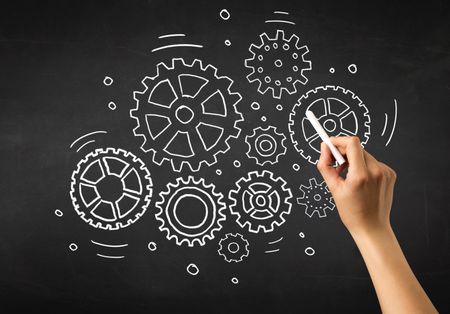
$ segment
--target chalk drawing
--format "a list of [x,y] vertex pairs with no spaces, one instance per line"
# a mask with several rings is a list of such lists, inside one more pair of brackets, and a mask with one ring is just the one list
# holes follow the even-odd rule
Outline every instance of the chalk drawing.
[[332,66],[329,70],[330,73],[333,74],[335,73],[335,70]]
[[267,117],[266,116],[262,116],[261,119],[261,121],[266,122],[267,121]]
[[91,243],[96,245],[98,246],[112,248],[117,248],[126,247],[129,245],[127,244],[111,244],[96,242],[98,241],[91,240]]
[[231,282],[236,285],[236,284],[240,283],[239,282],[238,278],[234,277],[231,279]]
[[109,255],[101,254],[97,253],[96,256],[108,259],[122,259],[126,257],[122,255],[121,256],[117,256]]
[[387,147],[389,144],[391,140],[394,133],[397,121],[397,116],[398,112],[397,105],[397,101],[398,100],[394,99],[394,119],[392,129],[389,137],[385,145]]
[[305,250],[305,254],[309,256],[311,256],[315,254],[315,250],[312,248],[311,247],[307,247]]
[[218,254],[222,256],[228,263],[235,262],[235,263],[240,262],[245,258],[249,256],[249,243],[241,234],[237,233],[236,234],[228,233],[225,237],[220,240],[219,245]]
[[110,110],[114,110],[118,107],[116,105],[112,100],[110,103],[109,101],[108,107]]
[[254,110],[259,110],[260,108],[260,104],[258,102],[254,102],[251,104],[251,108]]
[[234,160],[233,165],[237,168],[239,168],[241,165],[240,161],[238,160]]
[[300,190],[301,196],[297,198],[297,203],[301,205],[305,206],[305,214],[311,218],[312,218],[314,214],[317,214],[319,218],[323,218],[327,216],[327,211],[331,211],[334,210],[335,206],[334,202],[328,188],[324,182],[318,183],[315,178],[310,178],[308,186],[302,185],[300,186]]
[[222,173],[221,169],[217,169],[216,172],[217,175],[221,175]]
[[227,39],[228,40],[224,40],[226,41],[224,42],[226,46],[231,46],[231,41]]
[[[100,134],[105,134],[109,132],[105,131],[101,130],[103,131],[94,131],[83,135],[78,138],[72,142],[69,148],[71,148],[75,146],[75,144],[76,144],[82,140],[93,135]],[[84,145],[83,144],[80,149],[79,147],[77,151],[78,151],[87,144],[85,142]],[[91,141],[89,142],[95,142],[95,140]]]
[[229,141],[233,138],[237,138],[241,131],[237,124],[243,120],[241,113],[237,111],[236,105],[242,98],[240,94],[231,90],[233,80],[225,76],[218,76],[216,68],[210,65],[204,66],[202,62],[197,59],[191,63],[186,63],[182,58],[174,58],[169,66],[161,62],[157,66],[157,74],[152,77],[146,77],[142,82],[145,90],[134,92],[136,107],[130,111],[130,115],[137,123],[134,134],[143,138],[141,149],[145,152],[151,153],[153,162],[160,165],[164,162],[170,162],[174,171],[180,172],[184,167],[188,168],[192,171],[198,171],[203,164],[210,166],[217,162],[217,155],[230,150]]
[[305,234],[302,232],[300,232],[299,235],[300,238],[305,238]]
[[158,36],[158,39],[170,38],[175,37],[185,37],[186,35],[182,33],[176,33],[174,34],[169,34]]
[[77,250],[78,248],[77,244],[73,243],[72,242],[69,246],[69,249],[73,252]]
[[198,275],[199,271],[199,269],[196,264],[192,263],[191,263],[187,266],[186,270],[190,275],[194,276]]
[[[83,220],[93,227],[108,230],[116,230],[127,227],[138,220],[145,212],[150,202],[152,195],[152,181],[149,171],[140,159],[131,153],[121,149],[107,148],[105,149],[98,149],[88,154],[78,164],[71,178],[70,194],[75,211]],[[109,190],[114,187],[114,194]]]
[[293,170],[295,171],[299,171],[300,169],[300,165],[296,163],[295,162],[292,166]]
[[245,60],[245,66],[252,71],[246,76],[250,83],[256,82],[258,85],[257,89],[259,93],[264,94],[270,90],[274,98],[280,99],[283,93],[293,94],[297,92],[296,83],[306,84],[308,80],[305,75],[307,71],[312,70],[311,61],[304,59],[309,51],[306,45],[300,46],[300,40],[298,36],[293,34],[289,36],[282,30],[278,30],[272,38],[266,33],[261,34],[259,44],[251,44],[249,50],[251,57]]
[[[164,191],[160,193],[158,202],[156,202],[156,207],[158,211],[155,216],[160,223],[159,229],[166,234],[167,240],[175,240],[177,245],[181,245],[185,244],[192,248],[195,245],[204,246],[207,240],[212,240],[214,237],[214,233],[220,230],[225,219],[224,211],[226,207],[223,198],[223,194],[216,192],[214,184],[206,184],[203,178],[197,180],[190,175],[187,179],[177,178],[175,183],[169,183]],[[200,223],[195,224],[186,221],[179,214],[191,211],[194,205],[198,208],[204,209],[203,215]]]
[[254,129],[251,135],[246,136],[245,141],[248,147],[248,149],[246,153],[248,157],[255,160],[257,164],[262,166],[266,164],[274,164],[278,162],[280,156],[285,155],[287,149],[284,142],[285,142],[286,138],[284,134],[277,132],[277,129],[273,126],[269,126],[266,128],[259,127]]
[[103,82],[105,86],[109,86],[113,84],[113,79],[111,77],[107,76],[105,76]]
[[355,74],[357,72],[357,68],[356,64],[350,64],[348,67],[348,71],[353,74]]
[[152,252],[157,250],[157,245],[156,243],[152,241],[153,242],[149,242],[148,247],[149,250],[152,251]]
[[228,10],[226,9],[222,9],[219,14],[222,19],[224,20],[228,20],[230,17],[231,16]]
[[282,111],[283,110],[283,106],[280,104],[279,103],[276,107],[276,108],[278,111]]
[[63,212],[59,209],[56,209],[54,212],[57,217],[62,217],[63,216]]
[[277,227],[283,224],[286,220],[285,216],[289,214],[292,206],[291,201],[292,197],[292,193],[285,180],[280,177],[275,177],[272,172],[265,170],[261,172],[256,171],[250,172],[247,176],[240,179],[235,183],[236,189],[229,191],[229,198],[231,202],[230,209],[231,213],[237,217],[236,220],[240,227],[244,228],[253,233],[265,232],[266,233],[271,232]]
[[320,155],[320,147],[321,139],[306,117],[305,112],[310,109],[316,116],[321,124],[330,136],[359,136],[362,146],[366,144],[370,136],[370,124],[371,120],[368,109],[359,97],[349,90],[343,88],[338,86],[320,86],[308,92],[300,98],[293,108],[289,118],[289,131],[295,148],[309,163],[316,164]]

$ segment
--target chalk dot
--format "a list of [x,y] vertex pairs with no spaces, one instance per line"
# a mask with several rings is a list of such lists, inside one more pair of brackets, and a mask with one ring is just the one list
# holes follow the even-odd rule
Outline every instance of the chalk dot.
[[305,238],[305,234],[302,232],[300,232],[299,235],[299,237],[304,238]]
[[72,242],[69,246],[69,249],[74,252],[74,250],[75,252],[78,248],[77,244],[73,243]]
[[54,211],[54,212],[57,217],[62,217],[63,216],[63,212],[61,210],[57,209]]
[[265,80],[266,83],[270,83],[271,82],[271,78],[269,76],[265,76],[264,80]]
[[333,74],[334,72],[335,74],[335,70],[332,66],[329,70],[329,72]]
[[234,277],[231,279],[231,282],[234,284],[238,284],[239,282],[238,278]]
[[292,68],[294,72],[297,72],[298,70],[298,66],[293,66],[293,68]]
[[156,251],[157,247],[156,243],[152,241],[153,242],[149,242],[148,247],[149,250],[153,252],[154,251]]
[[262,67],[258,67],[257,71],[259,72],[257,73],[262,73],[263,72],[263,68]]
[[258,55],[258,59],[259,61],[263,61],[263,55]]
[[221,175],[222,173],[223,172],[219,169],[217,169],[216,172],[217,175]]
[[286,42],[283,46],[283,48],[285,51],[289,50],[290,47],[289,46]]
[[111,101],[108,105],[108,108],[111,110],[115,110],[117,107],[115,103]]
[[293,59],[298,59],[298,54],[297,53],[293,53],[292,55]]
[[311,256],[315,254],[315,250],[313,248],[309,247],[305,249],[305,254],[309,256]]
[[227,39],[228,40],[224,40],[226,41],[224,42],[226,46],[231,46],[231,41]]
[[355,74],[357,72],[357,68],[356,64],[350,64],[348,67],[349,72],[353,74]]
[[280,104],[279,103],[276,107],[276,108],[278,111],[282,111],[283,110],[283,106]]
[[267,121],[267,117],[266,116],[262,116],[261,119],[261,121],[266,122]]
[[300,170],[300,166],[296,163],[295,162],[292,166],[293,170],[295,171],[299,171]]
[[271,50],[270,49],[270,46],[268,45],[267,45],[263,48],[267,51]]
[[230,17],[231,16],[228,10],[226,9],[222,9],[219,14],[222,19],[224,20],[228,20]]
[[278,48],[278,44],[277,43],[273,43],[273,48],[276,49]]
[[286,80],[287,82],[291,82],[292,81],[292,77],[287,77]]
[[107,76],[106,75],[103,81],[104,85],[108,86],[112,85],[113,81],[113,79],[111,77]]
[[260,108],[260,106],[258,102],[254,102],[251,104],[251,108],[254,110],[259,110]]
[[274,65],[277,67],[281,67],[282,65],[282,61],[280,59],[276,59],[278,60],[275,60]]
[[241,165],[240,161],[236,160],[233,162],[233,165],[237,168],[239,168]]
[[196,264],[192,263],[188,265],[186,269],[189,274],[195,276],[199,273],[199,269]]

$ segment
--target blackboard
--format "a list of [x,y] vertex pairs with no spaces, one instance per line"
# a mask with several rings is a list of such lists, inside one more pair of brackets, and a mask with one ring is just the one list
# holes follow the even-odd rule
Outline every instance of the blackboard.
[[[331,133],[341,131],[360,136],[369,152],[393,167],[398,175],[391,221],[411,266],[440,312],[450,312],[449,164],[450,22],[448,3],[433,0],[424,2],[276,1],[26,1],[0,5],[0,137],[1,141],[0,220],[0,307],[5,314],[29,309],[81,313],[89,312],[212,313],[374,313],[380,311],[373,287],[358,250],[341,222],[313,161],[318,157],[306,126],[301,123],[306,106],[328,109],[323,115]],[[119,195],[123,196],[119,205],[110,201]]]

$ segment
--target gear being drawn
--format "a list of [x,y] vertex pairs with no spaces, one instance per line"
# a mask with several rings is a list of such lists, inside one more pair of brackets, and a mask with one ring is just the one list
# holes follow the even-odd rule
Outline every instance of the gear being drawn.
[[285,216],[290,213],[292,205],[291,203],[292,193],[285,180],[280,177],[275,178],[272,172],[265,170],[261,172],[255,171],[248,173],[247,177],[243,177],[236,182],[237,189],[229,191],[229,198],[232,203],[230,206],[231,213],[237,216],[236,222],[243,228],[247,228],[250,232],[257,233],[262,231],[266,233],[271,232],[278,226],[282,225],[285,221]]
[[296,83],[306,84],[308,80],[304,73],[312,69],[311,65],[311,61],[304,59],[309,50],[306,45],[300,46],[300,40],[298,36],[293,33],[290,37],[286,36],[283,30],[278,30],[272,39],[265,33],[261,34],[259,45],[251,44],[249,50],[252,56],[245,60],[245,66],[251,69],[251,73],[247,77],[249,82],[258,82],[258,90],[261,94],[265,94],[268,90],[272,90],[272,97],[280,99],[284,90],[290,94],[297,92]]
[[331,194],[326,186],[325,182],[318,183],[314,177],[309,180],[309,186],[300,185],[300,188],[302,195],[297,198],[297,203],[306,207],[305,212],[310,218],[316,213],[321,218],[326,217],[327,213],[327,210],[330,211],[334,210],[335,206]]
[[358,136],[363,146],[368,142],[370,134],[370,118],[368,109],[363,103],[361,99],[352,92],[341,87],[337,86],[322,86],[311,90],[301,97],[294,106],[290,115],[289,130],[291,138],[296,150],[308,161],[313,164],[316,164],[320,155],[320,147],[321,139],[314,129],[305,115],[306,110],[311,110],[316,116],[321,124],[330,136]]
[[243,121],[242,114],[237,110],[236,105],[241,99],[241,95],[231,90],[233,82],[229,77],[217,75],[217,69],[210,65],[204,66],[200,60],[196,60],[189,64],[180,58],[173,58],[171,66],[160,62],[157,66],[157,74],[152,77],[147,77],[143,80],[144,90],[134,92],[134,98],[137,103],[135,108],[130,111],[130,116],[137,121],[137,126],[134,130],[134,135],[143,137],[144,141],[141,149],[146,152],[152,152],[154,162],[159,165],[166,161],[170,161],[173,169],[179,172],[184,166],[188,167],[193,171],[198,171],[202,164],[212,165],[217,162],[216,155],[220,153],[224,153],[230,149],[228,142],[231,138],[237,138],[241,132],[237,122]]
[[228,233],[225,237],[220,240],[219,245],[218,253],[229,263],[234,262],[240,262],[246,257],[248,257],[249,253],[249,243],[241,234],[237,233],[236,234]]
[[145,212],[150,202],[152,195],[152,181],[149,171],[141,160],[131,153],[121,149],[108,148],[104,149],[98,149],[88,154],[78,164],[76,170],[72,173],[70,194],[74,208],[79,216],[93,227],[108,230],[115,230],[126,227],[138,220]]
[[284,143],[286,139],[285,135],[277,132],[276,128],[272,126],[268,126],[267,128],[258,127],[253,130],[253,134],[249,136],[246,136],[245,141],[248,146],[247,156],[256,160],[256,163],[261,166],[267,164],[265,163],[273,164],[277,163],[280,156],[285,155],[287,149]]
[[[225,219],[224,211],[226,207],[221,193],[216,193],[214,184],[206,184],[204,179],[195,180],[191,175],[186,179],[178,178],[175,183],[169,183],[166,190],[161,192],[159,201],[155,204],[157,209],[156,218],[161,224],[159,229],[165,233],[168,240],[174,239],[178,245],[186,244],[191,247],[197,244],[204,247],[206,239],[210,240],[214,238],[214,233],[218,231],[222,228],[222,223]],[[201,217],[193,221],[194,213],[199,210],[201,211]]]

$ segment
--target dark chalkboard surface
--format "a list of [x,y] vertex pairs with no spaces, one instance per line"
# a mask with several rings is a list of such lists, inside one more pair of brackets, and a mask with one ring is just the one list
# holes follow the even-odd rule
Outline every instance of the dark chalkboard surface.
[[306,108],[313,110],[332,135],[359,135],[367,150],[394,168],[398,175],[391,221],[411,266],[441,313],[450,312],[450,215],[449,144],[450,20],[448,3],[433,0],[424,2],[274,1],[70,1],[22,1],[0,5],[0,172],[0,307],[4,313],[30,308],[67,312],[226,313],[374,313],[379,311],[376,296],[359,252],[340,221],[333,202],[315,166],[317,138],[303,119]]

